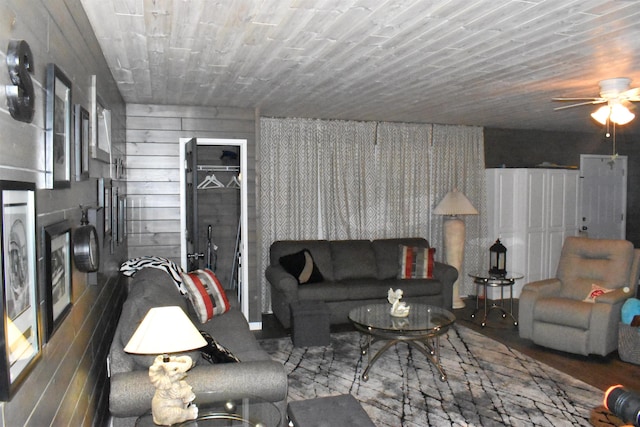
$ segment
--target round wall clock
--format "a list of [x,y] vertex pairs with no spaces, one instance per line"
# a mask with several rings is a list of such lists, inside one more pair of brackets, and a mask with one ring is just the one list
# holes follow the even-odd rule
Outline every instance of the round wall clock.
[[85,224],[75,229],[73,236],[73,254],[75,264],[79,271],[88,272],[96,272],[99,268],[100,258],[98,237],[96,229],[93,225]]

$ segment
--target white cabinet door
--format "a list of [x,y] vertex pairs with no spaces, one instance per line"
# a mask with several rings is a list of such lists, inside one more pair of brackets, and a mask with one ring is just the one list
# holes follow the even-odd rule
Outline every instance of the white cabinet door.
[[[489,239],[499,238],[507,248],[507,270],[524,274],[524,278],[516,282],[513,289],[515,297],[519,296],[522,288],[527,282],[548,278],[555,275],[560,254],[565,237],[571,235],[577,235],[579,224],[579,174],[578,170],[554,169],[486,169]],[[489,293],[489,298],[498,298],[499,292]]]

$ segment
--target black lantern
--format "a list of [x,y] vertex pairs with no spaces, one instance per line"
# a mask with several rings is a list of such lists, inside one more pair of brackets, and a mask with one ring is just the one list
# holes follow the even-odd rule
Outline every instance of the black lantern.
[[494,244],[490,248],[490,268],[489,272],[498,276],[499,277],[505,277],[507,273],[506,268],[506,254],[507,250],[505,246],[497,239]]

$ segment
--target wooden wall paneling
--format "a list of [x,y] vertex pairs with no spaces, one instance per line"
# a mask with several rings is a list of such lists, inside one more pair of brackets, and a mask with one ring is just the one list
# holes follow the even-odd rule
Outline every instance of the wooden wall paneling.
[[[40,274],[44,257],[41,250],[41,227],[61,219],[68,219],[74,227],[80,224],[80,206],[96,204],[96,178],[80,182],[72,181],[70,190],[41,190],[44,173],[44,143],[45,71],[47,63],[56,63],[73,81],[73,102],[88,106],[89,81],[92,74],[98,75],[102,95],[107,99],[113,112],[113,147],[115,153],[124,154],[124,105],[79,0],[30,1],[8,0],[0,4],[0,56],[5,56],[9,39],[25,39],[31,48],[34,71],[31,75],[35,92],[35,116],[30,124],[13,120],[6,109],[0,109],[0,153],[0,179],[35,181],[39,188],[36,192],[37,254]],[[107,353],[125,291],[122,287],[113,286],[112,280],[118,277],[118,267],[127,252],[124,244],[119,253],[103,254],[106,269],[100,273],[98,286],[87,286],[86,274],[73,269],[72,274],[72,309],[42,350],[42,357],[10,401],[0,403],[2,425],[104,425],[108,417],[108,386],[105,369]],[[109,174],[108,166],[92,161],[90,168]],[[43,279],[39,276],[40,306],[44,307]],[[9,84],[7,72],[0,74],[0,85]],[[6,105],[5,92],[0,90],[0,105]],[[126,191],[125,183],[119,183],[122,193]]]
[[[257,248],[255,228],[255,123],[255,111],[246,109],[165,105],[128,104],[127,109],[127,183],[129,191],[128,204],[129,257],[150,254],[165,256],[180,261],[179,223],[174,223],[175,219],[179,220],[180,169],[179,160],[179,139],[188,137],[209,138],[233,138],[248,139],[248,170],[243,176],[248,181],[250,250],[249,259],[249,282],[251,298],[250,311],[251,321],[260,321],[261,314],[259,285],[256,279],[261,272],[257,272],[256,254]],[[223,226],[225,233],[232,234],[235,243],[236,224]],[[173,214],[157,213],[156,209],[167,209]],[[202,240],[206,245],[206,226],[201,232],[205,234]],[[153,161],[158,156],[158,169]]]

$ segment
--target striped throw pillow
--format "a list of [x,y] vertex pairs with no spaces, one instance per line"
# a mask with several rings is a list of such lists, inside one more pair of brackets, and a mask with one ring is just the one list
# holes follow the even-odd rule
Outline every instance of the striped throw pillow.
[[186,273],[181,274],[184,284],[188,291],[188,298],[192,305],[197,315],[200,322],[204,324],[215,316],[225,313],[229,310],[230,305],[223,287],[214,273],[208,269],[201,269]]
[[402,279],[431,278],[433,277],[434,262],[435,248],[416,247],[401,245],[399,245],[399,262],[400,268],[397,278]]

